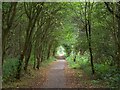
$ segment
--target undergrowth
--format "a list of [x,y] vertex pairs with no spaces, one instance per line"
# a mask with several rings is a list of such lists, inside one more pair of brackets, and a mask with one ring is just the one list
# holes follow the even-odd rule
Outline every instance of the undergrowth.
[[[2,73],[3,71],[2,76],[2,82],[5,83],[11,81],[9,82],[13,81],[12,82],[16,80],[15,76],[16,76],[17,69],[18,63],[18,58],[8,58],[10,57],[6,58],[6,61],[5,59],[6,63],[5,61],[2,68]],[[29,63],[27,73],[23,70],[23,67],[21,73],[22,77],[23,77],[27,74],[31,75],[29,74],[33,73],[31,71],[31,69],[33,69],[34,58],[32,56],[29,61]],[[40,63],[40,67],[44,67],[48,66],[48,64],[57,59],[53,58],[55,57],[51,57],[47,60],[44,60],[44,61]]]
[[2,75],[2,79],[4,82],[9,81],[14,81],[15,80],[16,70],[17,72],[18,59],[16,58],[6,58],[6,61],[5,59],[2,69],[2,73],[3,71]]
[[[120,87],[119,82],[120,84],[120,70],[118,70],[115,66],[111,66],[107,64],[94,63],[95,73],[95,77],[96,79],[92,82],[95,83],[99,81],[97,80],[102,80],[106,82],[108,83],[106,84],[110,87],[114,87],[112,88],[116,87]],[[67,56],[67,61],[70,68],[77,69],[82,69],[87,75],[91,77],[92,76],[91,71],[91,66],[89,58],[89,56],[86,52],[84,55],[77,54],[76,57],[76,62],[74,62],[74,56],[72,53],[68,58]]]

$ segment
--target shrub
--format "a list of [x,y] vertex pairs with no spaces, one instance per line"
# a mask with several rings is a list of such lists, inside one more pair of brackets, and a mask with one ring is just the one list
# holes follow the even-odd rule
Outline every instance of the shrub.
[[94,64],[97,77],[101,79],[104,77],[106,77],[104,76],[108,73],[109,69],[109,66],[108,65],[100,64]]
[[78,68],[78,69],[81,68],[81,69],[85,68],[88,64],[88,56],[86,55],[81,55],[77,54],[76,57],[76,62],[72,61],[74,60],[74,55],[71,54],[70,56],[65,59],[68,61],[70,67],[75,69]]
[[40,66],[46,67],[44,66],[46,66],[51,62],[56,60],[56,58],[52,56],[51,57],[50,56],[48,60],[44,60],[41,64]]
[[14,80],[14,78],[16,74],[18,63],[18,59],[16,58],[7,58],[4,63],[2,68],[3,76],[3,81],[12,80]]
[[110,66],[106,64],[95,64],[95,66],[96,74],[97,78],[104,80],[107,80],[105,81],[109,82],[109,86],[114,87],[118,87],[119,86],[120,78],[120,73],[118,72],[116,67],[114,66]]
[[[97,79],[106,80],[104,81],[108,82],[109,86],[112,87],[118,87],[119,86],[120,87],[119,83],[120,81],[120,70],[117,70],[117,67],[113,66],[111,66],[108,64],[102,64],[104,63],[100,64],[101,63],[97,64],[99,63],[94,63],[95,70],[96,76]],[[91,70],[90,61],[88,59],[89,56],[87,54],[81,55],[78,54],[76,57],[76,62],[73,61],[74,57],[74,55],[71,55],[68,57],[67,58],[68,63],[71,68],[77,69],[81,69],[87,74],[90,76],[91,76]],[[94,83],[96,83],[95,81]]]
[[29,64],[34,65],[34,55],[32,53],[29,60]]

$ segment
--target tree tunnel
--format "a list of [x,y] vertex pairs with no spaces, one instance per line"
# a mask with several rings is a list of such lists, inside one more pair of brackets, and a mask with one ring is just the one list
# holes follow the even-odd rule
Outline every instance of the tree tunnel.
[[[75,3],[67,3],[61,2],[63,3],[55,2],[57,3],[40,2],[36,2],[32,3],[24,2],[21,3],[17,2],[12,3],[8,2],[4,2],[2,5],[2,30],[2,57],[3,75],[6,80],[13,74],[16,79],[20,79],[23,71],[27,72],[27,71],[31,65],[34,69],[39,69],[42,63],[49,61],[54,57],[68,60],[65,58],[69,57],[69,61],[74,65],[73,59],[80,66],[79,64],[84,62],[87,57],[88,63],[82,66],[91,68],[91,71],[93,75],[97,72],[96,68],[103,64],[104,67],[107,63],[106,67],[111,65],[115,71],[120,71],[118,68],[120,67],[120,12],[120,3],[88,3],[90,2],[82,3],[77,2]],[[75,53],[73,56],[71,52]],[[78,51],[80,53],[78,56]],[[87,52],[87,55],[84,53]]]

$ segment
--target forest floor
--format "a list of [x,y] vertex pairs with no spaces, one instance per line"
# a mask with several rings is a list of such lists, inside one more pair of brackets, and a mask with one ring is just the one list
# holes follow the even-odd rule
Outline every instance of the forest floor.
[[107,82],[100,80],[99,80],[92,79],[96,77],[91,77],[91,76],[86,74],[83,70],[79,69],[72,69],[68,67],[68,66],[67,64],[65,69],[66,79],[66,86],[69,88],[110,88],[107,86]]
[[46,67],[40,67],[40,69],[38,70],[31,70],[32,74],[28,74],[20,79],[20,80],[12,82],[11,84],[11,82],[6,84],[3,84],[3,88],[10,88],[8,87],[15,88],[106,88],[104,81],[98,81],[94,80],[89,77],[81,70],[73,69],[69,68],[68,64],[67,64],[66,60],[56,60],[51,63]]

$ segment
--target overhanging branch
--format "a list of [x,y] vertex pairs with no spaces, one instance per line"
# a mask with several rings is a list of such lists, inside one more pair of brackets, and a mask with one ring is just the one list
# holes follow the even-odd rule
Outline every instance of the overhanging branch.
[[118,14],[114,13],[112,9],[110,7],[108,3],[109,2],[104,2],[106,6],[110,13],[115,14],[116,18],[119,18],[120,20],[120,16]]

